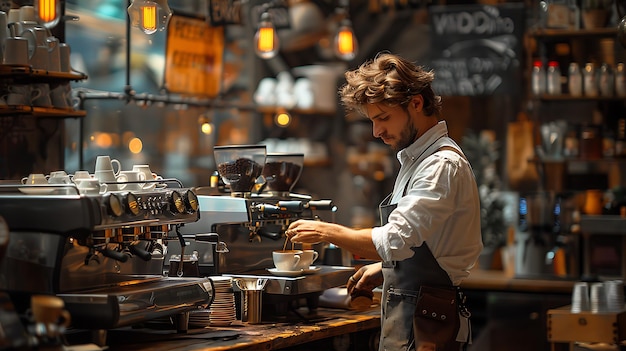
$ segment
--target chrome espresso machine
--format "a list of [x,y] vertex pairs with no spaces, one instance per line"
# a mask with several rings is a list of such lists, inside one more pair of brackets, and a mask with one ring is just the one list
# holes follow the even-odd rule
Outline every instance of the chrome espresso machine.
[[173,327],[179,331],[186,331],[189,312],[194,309],[208,307],[213,300],[213,286],[210,278],[168,276],[164,274],[166,241],[183,242],[180,228],[199,219],[197,195],[174,179],[160,179],[157,187],[148,187],[130,191],[115,190],[117,185],[110,184],[109,191],[88,195],[81,193],[76,185],[39,184],[35,185],[13,184],[0,184],[0,217],[4,218],[9,229],[9,240],[4,256],[0,261],[0,292],[10,297],[15,310],[26,325],[31,296],[36,295],[55,295],[63,300],[71,318],[71,328],[99,331],[106,337],[106,330],[130,325],[164,317],[172,317]]
[[[222,189],[214,179],[213,186],[194,188],[199,203],[200,219],[181,228],[188,252],[196,252],[200,275],[226,275],[235,278],[248,278],[261,277],[267,280],[263,294],[263,319],[272,320],[288,318],[293,306],[305,299],[310,310],[315,310],[320,295],[327,289],[344,285],[354,271],[353,267],[322,265],[316,262],[314,271],[298,274],[283,275],[270,273],[269,269],[274,267],[272,256],[273,250],[281,250],[286,245],[291,249],[291,243],[286,243],[284,233],[290,223],[299,219],[318,219],[322,216],[331,216],[325,220],[332,221],[337,208],[331,200],[315,200],[309,195],[290,193],[302,171],[304,155],[295,153],[266,153],[265,145],[239,145],[235,146],[216,146],[214,152],[220,178],[225,183]],[[169,255],[179,256],[180,244],[167,249]],[[215,237],[219,238],[217,245]]]

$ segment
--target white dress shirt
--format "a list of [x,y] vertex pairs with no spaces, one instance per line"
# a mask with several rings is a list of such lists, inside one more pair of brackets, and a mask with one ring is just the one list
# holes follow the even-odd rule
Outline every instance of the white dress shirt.
[[391,204],[397,204],[397,208],[391,213],[385,226],[372,228],[372,239],[378,253],[384,261],[401,261],[414,255],[411,248],[420,246],[425,242],[441,267],[447,272],[454,285],[459,285],[468,275],[483,247],[480,229],[480,200],[473,172],[470,164],[463,156],[452,150],[437,151],[433,147],[442,143],[455,145],[457,149],[461,150],[448,136],[446,121],[440,121],[437,125],[430,129],[408,147],[398,152],[397,157],[401,165],[394,187]]

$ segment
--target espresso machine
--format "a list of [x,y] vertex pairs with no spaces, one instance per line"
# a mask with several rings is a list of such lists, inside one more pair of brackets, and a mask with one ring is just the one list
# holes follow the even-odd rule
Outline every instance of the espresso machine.
[[[290,223],[300,219],[319,219],[324,215],[326,220],[332,221],[337,208],[330,199],[317,200],[308,195],[290,192],[302,172],[304,154],[274,153],[266,154],[264,145],[216,146],[215,156],[220,178],[224,184],[194,188],[199,203],[200,219],[181,228],[188,252],[197,252],[200,275],[224,275],[236,278],[252,278],[259,277],[267,281],[263,293],[264,319],[285,319],[292,306],[303,299],[311,311],[316,309],[319,296],[327,289],[344,285],[354,271],[354,267],[332,266],[316,266],[315,273],[290,276],[273,275],[268,270],[273,267],[272,252],[291,246],[284,234]],[[169,255],[179,255],[180,245],[167,249]]]
[[162,179],[157,187],[130,191],[108,191],[91,195],[82,194],[74,184],[63,185],[49,184],[38,185],[4,184],[0,186],[0,216],[5,219],[9,230],[9,242],[4,256],[0,261],[0,292],[8,295],[24,323],[28,324],[29,303],[32,295],[54,295],[62,299],[71,317],[71,328],[99,331],[102,339],[95,341],[101,344],[105,342],[107,330],[171,316],[174,328],[181,332],[186,331],[189,311],[208,307],[213,299],[212,281],[208,278],[169,276],[164,274],[166,241],[182,241],[181,227],[199,220],[198,198],[193,191],[174,179]]

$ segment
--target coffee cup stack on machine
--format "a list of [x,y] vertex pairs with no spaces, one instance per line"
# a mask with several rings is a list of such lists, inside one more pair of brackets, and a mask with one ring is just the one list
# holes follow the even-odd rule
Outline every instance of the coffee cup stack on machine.
[[[296,247],[286,240],[285,231],[291,223],[299,219],[321,219],[333,221],[337,209],[332,200],[318,200],[309,195],[292,192],[301,174],[304,163],[304,154],[286,153],[266,153],[266,145],[231,145],[214,147],[216,168],[224,187],[210,186],[194,188],[199,204],[200,220],[180,228],[187,245],[185,251],[198,251],[198,266],[200,275],[226,275],[235,278],[268,278],[263,290],[263,319],[279,320],[290,317],[289,309],[294,301],[305,298],[310,311],[315,312],[319,296],[327,289],[343,285],[354,271],[354,267],[330,266],[314,266],[320,250],[315,247]],[[297,250],[284,262],[274,253],[285,250]],[[172,254],[178,254],[176,245],[167,251]],[[217,246],[228,247],[228,253],[222,252]]]
[[[193,189],[184,187],[178,179],[158,179],[150,173],[151,181],[140,175],[138,171],[124,170],[121,163],[108,156],[97,156],[94,169],[77,171],[72,174],[59,170],[49,174],[31,174],[15,184],[0,184],[0,216],[6,220],[9,238],[4,256],[0,255],[0,297],[8,295],[17,314],[26,316],[28,311],[34,312],[31,319],[24,318],[25,330],[35,329],[41,347],[67,327],[89,331],[97,330],[95,344],[106,345],[106,331],[166,317],[176,321],[170,328],[186,332],[190,311],[210,306],[213,299],[213,281],[207,277],[168,276],[164,274],[166,249],[183,242],[180,227],[198,220],[199,215],[196,196]],[[193,253],[190,249],[183,258]]]

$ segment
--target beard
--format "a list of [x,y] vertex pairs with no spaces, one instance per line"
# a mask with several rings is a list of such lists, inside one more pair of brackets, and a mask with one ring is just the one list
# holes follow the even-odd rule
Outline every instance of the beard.
[[418,131],[413,122],[409,119],[405,126],[402,130],[397,143],[390,145],[391,149],[396,153],[405,148],[411,145],[417,139]]

